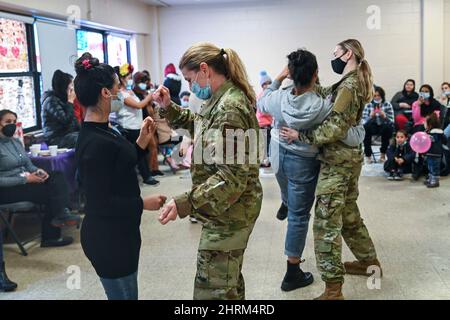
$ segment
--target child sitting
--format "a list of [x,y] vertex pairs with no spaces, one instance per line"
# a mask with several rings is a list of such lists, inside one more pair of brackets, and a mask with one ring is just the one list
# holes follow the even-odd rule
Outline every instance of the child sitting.
[[387,151],[387,160],[384,165],[384,169],[389,175],[387,180],[395,180],[397,181],[402,180],[404,173],[410,173],[412,161],[414,160],[415,154],[412,150],[407,140],[407,133],[403,130],[399,130],[396,134],[394,143],[390,145]]
[[430,148],[426,154],[426,162],[429,173],[428,177],[424,183],[428,188],[434,188],[439,187],[439,179],[441,167],[441,161],[443,153],[443,144],[447,144],[446,138],[443,131],[441,127],[440,121],[437,115],[433,113],[427,117],[425,123],[424,123],[426,131],[430,136],[432,143]]

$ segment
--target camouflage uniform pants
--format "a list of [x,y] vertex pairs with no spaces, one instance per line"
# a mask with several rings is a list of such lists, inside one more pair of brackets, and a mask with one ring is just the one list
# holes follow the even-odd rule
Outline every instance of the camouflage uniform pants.
[[342,237],[358,261],[371,260],[376,259],[376,252],[374,246],[367,229],[362,219],[356,202],[359,194],[358,189],[358,180],[360,175],[362,163],[357,164],[341,166],[322,165],[316,193],[317,199],[315,210],[315,216],[313,229],[315,250],[317,266],[323,281],[328,282],[344,282],[344,277],[345,271],[341,260],[342,248]]
[[227,252],[224,251],[198,250],[197,271],[194,287],[194,300],[245,300],[245,285],[243,276],[241,272],[243,260],[244,250],[235,250]]

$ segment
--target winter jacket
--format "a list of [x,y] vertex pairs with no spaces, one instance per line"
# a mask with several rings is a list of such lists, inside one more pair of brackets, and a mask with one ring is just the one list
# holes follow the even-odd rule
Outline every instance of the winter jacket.
[[429,133],[432,143],[430,148],[426,154],[427,156],[432,157],[442,157],[443,151],[443,145],[447,144],[447,139],[444,134],[443,130],[439,128],[435,128],[437,129],[432,129]]
[[68,134],[79,131],[80,130],[80,126],[74,112],[74,107],[72,103],[62,101],[62,100],[55,95],[53,91],[48,91],[43,95],[42,104],[42,110],[41,114],[42,118],[43,131],[45,138],[48,143],[58,145],[61,139]]

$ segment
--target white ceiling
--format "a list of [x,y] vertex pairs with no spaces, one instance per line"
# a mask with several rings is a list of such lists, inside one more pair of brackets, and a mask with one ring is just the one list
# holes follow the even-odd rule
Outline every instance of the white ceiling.
[[207,5],[216,4],[230,3],[247,2],[255,2],[259,0],[140,0],[140,1],[151,5],[160,6],[175,6],[190,5],[194,5],[209,4]]

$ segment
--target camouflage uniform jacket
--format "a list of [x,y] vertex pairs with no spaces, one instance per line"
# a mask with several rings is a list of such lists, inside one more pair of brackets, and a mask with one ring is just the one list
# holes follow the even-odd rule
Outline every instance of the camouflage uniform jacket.
[[[191,214],[204,223],[199,250],[234,250],[246,248],[249,235],[260,212],[262,197],[262,189],[259,179],[259,160],[252,164],[249,160],[249,140],[245,141],[245,160],[239,164],[234,161],[230,164],[230,158],[225,149],[219,159],[224,163],[212,162],[206,162],[202,157],[210,152],[216,156],[223,150],[229,139],[225,133],[227,129],[240,129],[244,131],[253,129],[259,133],[259,128],[255,113],[249,101],[243,92],[230,81],[226,81],[202,107],[200,114],[195,114],[172,103],[167,109],[160,111],[161,115],[167,118],[173,128],[186,128],[194,139],[194,149],[191,170],[193,187],[191,191],[174,198],[181,219]],[[236,153],[232,152],[231,159],[236,161]]]
[[360,94],[361,90],[359,81],[356,70],[347,74],[343,79],[333,86],[326,88],[316,86],[317,92],[324,97],[332,94],[333,109],[330,115],[320,126],[304,135],[301,135],[300,139],[305,142],[321,146],[320,160],[324,163],[334,165],[350,165],[361,162],[363,158],[361,146],[355,147],[351,147],[340,141],[345,138],[350,127],[358,125],[360,123],[365,104],[364,99]]

